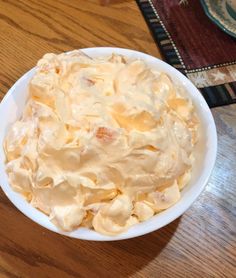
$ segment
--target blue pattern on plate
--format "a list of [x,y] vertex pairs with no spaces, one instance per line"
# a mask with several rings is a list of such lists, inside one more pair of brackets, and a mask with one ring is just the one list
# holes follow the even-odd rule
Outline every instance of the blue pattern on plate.
[[209,18],[225,32],[232,36],[236,38],[236,13],[226,2],[226,0],[201,0],[201,3],[203,7],[205,12]]

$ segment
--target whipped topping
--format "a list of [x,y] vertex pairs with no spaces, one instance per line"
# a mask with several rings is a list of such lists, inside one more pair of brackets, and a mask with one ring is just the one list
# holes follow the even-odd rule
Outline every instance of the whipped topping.
[[90,58],[78,50],[65,54],[46,54],[38,63],[36,72],[29,85],[29,97],[21,118],[12,125],[5,138],[4,147],[6,155],[6,167],[10,184],[14,190],[21,193],[32,205],[48,215],[53,223],[65,231],[71,231],[81,226],[89,227],[100,233],[107,235],[115,235],[126,231],[130,226],[148,219],[157,213],[168,208],[177,202],[181,196],[180,191],[191,179],[191,170],[194,159],[193,152],[198,136],[198,120],[191,101],[185,98],[181,88],[175,85],[168,75],[149,68],[142,60],[129,59],[115,54],[106,57]]

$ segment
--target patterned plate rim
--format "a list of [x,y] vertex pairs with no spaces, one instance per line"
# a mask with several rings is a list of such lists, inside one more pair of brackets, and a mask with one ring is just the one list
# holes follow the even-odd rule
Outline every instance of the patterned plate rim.
[[225,32],[230,35],[236,38],[236,32],[234,32],[228,28],[227,27],[227,26],[221,21],[225,19],[222,17],[223,18],[218,18],[213,15],[211,10],[207,4],[205,0],[201,0],[201,3],[206,14],[215,24]]

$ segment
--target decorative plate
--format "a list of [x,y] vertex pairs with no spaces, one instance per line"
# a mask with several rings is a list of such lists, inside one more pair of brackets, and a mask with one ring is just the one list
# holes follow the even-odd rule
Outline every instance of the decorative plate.
[[209,18],[225,32],[232,36],[236,38],[236,11],[232,9],[232,7],[228,4],[226,0],[201,0],[201,3],[203,7],[205,12]]

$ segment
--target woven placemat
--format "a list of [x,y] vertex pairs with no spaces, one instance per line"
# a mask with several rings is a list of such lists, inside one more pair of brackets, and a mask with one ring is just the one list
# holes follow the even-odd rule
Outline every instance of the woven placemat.
[[210,107],[213,107],[236,103],[236,40],[225,33],[220,29],[206,16],[199,0],[189,0],[186,6],[179,5],[179,0],[136,0],[141,11],[166,62],[170,64],[187,76],[199,89]]

